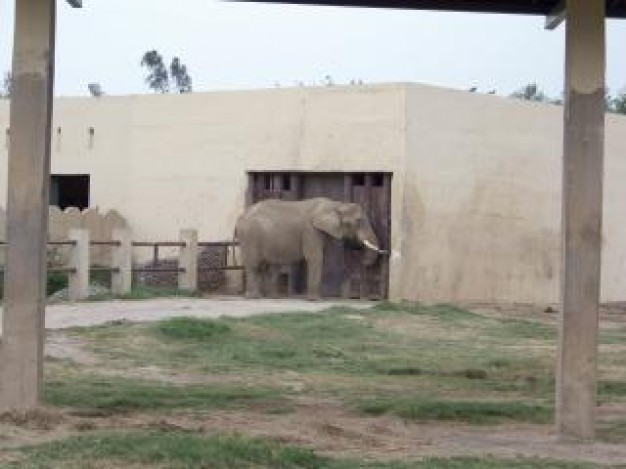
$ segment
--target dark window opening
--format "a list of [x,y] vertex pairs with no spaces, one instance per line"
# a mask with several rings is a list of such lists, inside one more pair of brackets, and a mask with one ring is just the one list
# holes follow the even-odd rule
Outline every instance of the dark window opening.
[[361,173],[357,173],[352,176],[352,182],[353,186],[365,186],[365,174]]
[[373,173],[372,176],[372,185],[375,187],[383,187],[384,185],[384,175],[380,173]]
[[63,210],[69,207],[74,207],[83,210],[89,207],[90,191],[90,175],[52,175],[50,183],[50,205],[55,205]]
[[282,190],[286,191],[290,191],[291,189],[291,175],[289,174],[283,174],[282,177]]
[[265,175],[264,176],[264,186],[265,190],[271,190],[272,186],[271,181],[271,175],[267,174]]

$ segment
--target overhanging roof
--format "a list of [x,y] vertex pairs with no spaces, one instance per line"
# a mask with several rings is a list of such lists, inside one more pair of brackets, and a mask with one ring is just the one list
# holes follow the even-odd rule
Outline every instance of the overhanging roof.
[[[273,1],[251,0],[236,0],[238,1],[258,3],[275,3],[309,5],[343,6],[404,9],[415,9],[441,11],[452,11],[490,13],[547,15],[555,10],[561,2],[560,0],[431,0],[345,0],[341,1],[319,0],[277,0]],[[607,10],[607,17],[620,18],[626,18],[626,0],[606,0]]]

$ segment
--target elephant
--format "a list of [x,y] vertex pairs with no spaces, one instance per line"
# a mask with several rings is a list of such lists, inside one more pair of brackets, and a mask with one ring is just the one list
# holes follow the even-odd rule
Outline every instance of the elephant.
[[261,275],[265,268],[280,265],[285,265],[304,260],[307,268],[307,297],[312,300],[320,298],[320,287],[322,274],[325,237],[330,236],[365,249],[363,260],[364,265],[373,265],[380,254],[386,253],[379,246],[379,241],[363,209],[359,204],[341,202],[322,197],[317,197],[299,201],[290,201],[270,199],[259,202],[247,208],[237,221],[235,231],[235,237],[239,242],[243,266],[247,277],[246,298],[257,298],[261,296]]

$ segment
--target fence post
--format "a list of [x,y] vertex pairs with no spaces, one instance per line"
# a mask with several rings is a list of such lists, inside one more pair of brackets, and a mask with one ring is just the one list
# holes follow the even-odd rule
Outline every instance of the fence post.
[[123,228],[114,228],[112,232],[112,240],[120,244],[113,247],[111,258],[111,292],[116,296],[127,294],[131,291],[132,285],[132,243],[130,230]]
[[89,270],[90,266],[89,251],[90,244],[89,239],[89,231],[85,229],[71,229],[69,232],[69,240],[76,242],[71,250],[69,267],[75,270],[69,272],[68,277],[68,300],[75,301],[85,299],[89,296]]
[[192,229],[185,229],[180,231],[180,241],[184,243],[184,246],[180,248],[179,268],[184,269],[178,276],[178,285],[180,290],[193,291],[197,291],[198,249],[198,238],[197,231]]

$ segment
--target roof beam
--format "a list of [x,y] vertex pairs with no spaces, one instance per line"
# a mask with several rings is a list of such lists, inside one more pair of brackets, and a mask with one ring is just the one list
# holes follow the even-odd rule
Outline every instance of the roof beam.
[[545,27],[546,30],[553,30],[557,28],[565,19],[566,15],[566,0],[560,0],[554,9],[546,16]]
[[[222,0],[220,1],[263,3],[277,3],[303,5],[321,5],[339,7],[361,7],[442,11],[452,11],[486,13],[517,14],[525,14],[547,16],[557,9],[556,5],[560,4],[561,0],[426,0]],[[589,0],[593,1],[604,1],[606,5],[606,17],[611,18],[626,18],[626,0]]]

